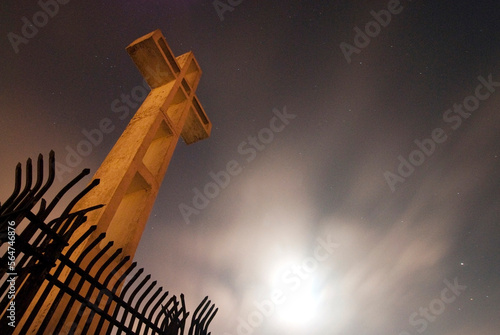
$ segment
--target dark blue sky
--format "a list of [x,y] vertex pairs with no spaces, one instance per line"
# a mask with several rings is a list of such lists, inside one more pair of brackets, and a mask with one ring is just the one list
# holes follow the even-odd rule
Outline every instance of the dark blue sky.
[[[213,334],[299,334],[492,335],[500,328],[499,254],[500,70],[500,4],[495,1],[363,1],[218,1],[233,9],[218,14],[213,1],[69,1],[58,6],[44,24],[37,1],[6,1],[0,3],[0,113],[1,201],[11,193],[15,163],[54,149],[58,160],[68,168],[59,174],[60,187],[86,166],[95,171],[126,126],[140,100],[132,98],[127,117],[115,110],[126,105],[120,97],[131,94],[143,80],[124,48],[140,36],[160,28],[176,56],[192,50],[203,71],[197,94],[213,125],[211,138],[189,146],[178,145],[135,258],[172,293],[184,292],[191,307],[207,295],[221,308],[212,326]],[[193,197],[212,181],[211,174],[226,170],[230,161],[236,161],[242,169],[208,204],[186,219],[178,205],[194,206]],[[115,127],[80,160],[68,160],[67,155],[106,117]],[[284,299],[258,321],[259,306],[279,290]],[[268,132],[272,118],[285,111],[289,116],[280,131]],[[23,17],[33,23],[33,16],[39,20],[38,32],[23,24]],[[332,254],[319,246],[338,244]]]

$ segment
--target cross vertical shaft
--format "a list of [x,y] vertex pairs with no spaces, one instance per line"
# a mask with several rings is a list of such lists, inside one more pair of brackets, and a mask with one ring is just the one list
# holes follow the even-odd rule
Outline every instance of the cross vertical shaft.
[[[97,229],[87,244],[83,244],[70,256],[74,262],[94,238],[102,232],[106,232],[106,240],[101,246],[110,240],[115,242],[113,247],[122,249],[121,257],[128,255],[133,258],[163,179],[180,136],[186,144],[191,144],[209,137],[212,125],[204,111],[195,94],[202,73],[192,51],[175,58],[160,30],[156,30],[136,40],[126,48],[129,54],[150,87],[151,91],[95,174],[93,179],[100,179],[100,185],[84,196],[73,208],[73,212],[99,204],[104,204],[104,208],[88,213],[88,220],[72,236],[68,244],[72,245],[91,225],[96,225]],[[58,290],[54,289],[49,294],[31,329],[29,334],[37,334],[42,321],[54,302]],[[61,310],[68,298],[64,298],[55,311],[56,316]],[[56,323],[51,321],[47,331],[54,329]],[[62,273],[59,278],[64,279],[69,273]],[[75,280],[71,280],[70,287],[75,286]],[[115,279],[109,282],[109,287],[113,286]],[[118,278],[122,273],[115,273],[114,277]],[[76,310],[72,309],[71,314],[76,316]],[[90,254],[99,252],[96,248]],[[114,259],[114,265],[121,259]],[[95,329],[94,322],[91,329]]]
[[165,173],[167,169],[180,136],[188,145],[210,136],[211,124],[195,94],[201,74],[201,70],[192,52],[187,53],[175,58],[160,31],[157,30],[136,40],[126,48],[141,73],[152,90],[138,110],[121,136],[94,176],[101,180],[101,184],[78,204],[83,208],[91,204],[106,204],[103,210],[89,215],[89,223],[97,224],[98,228],[95,234],[105,231],[108,239],[113,240],[116,246],[124,249],[124,254],[133,257]]

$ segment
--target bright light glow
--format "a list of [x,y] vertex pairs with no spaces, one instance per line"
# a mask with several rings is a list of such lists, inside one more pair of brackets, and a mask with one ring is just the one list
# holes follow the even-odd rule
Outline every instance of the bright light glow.
[[287,326],[298,327],[309,325],[313,319],[317,316],[319,302],[317,296],[307,290],[300,290],[291,295],[284,304],[277,307],[277,314],[280,322]]
[[320,311],[321,296],[314,288],[314,279],[310,277],[310,279],[302,283],[301,287],[296,291],[287,291],[286,298],[283,304],[278,305],[276,308],[276,320],[282,329],[309,329],[313,324],[313,322],[319,318],[318,314]]

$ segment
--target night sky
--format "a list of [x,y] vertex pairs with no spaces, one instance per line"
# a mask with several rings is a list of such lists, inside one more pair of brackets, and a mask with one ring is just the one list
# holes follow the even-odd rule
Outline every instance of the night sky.
[[[0,135],[0,202],[12,192],[15,163],[55,150],[57,160],[67,168],[59,172],[54,189],[59,189],[86,167],[95,172],[139,106],[141,97],[131,95],[143,79],[125,50],[133,40],[159,28],[176,56],[192,50],[203,71],[197,95],[213,125],[211,138],[191,145],[178,145],[134,259],[173,294],[185,293],[191,311],[207,294],[220,309],[210,328],[213,334],[416,335],[494,335],[500,328],[500,194],[500,2],[490,1],[280,1],[220,0],[213,0],[116,1],[64,1],[45,16],[38,2],[5,0],[0,3]],[[78,160],[68,160],[68,153],[107,117],[114,128]],[[213,189],[215,175],[231,177],[219,187]],[[208,194],[207,201],[192,202],[196,194]],[[124,94],[133,97],[128,105],[120,99]],[[39,28],[24,24],[36,18]],[[187,215],[180,209],[193,208]]]

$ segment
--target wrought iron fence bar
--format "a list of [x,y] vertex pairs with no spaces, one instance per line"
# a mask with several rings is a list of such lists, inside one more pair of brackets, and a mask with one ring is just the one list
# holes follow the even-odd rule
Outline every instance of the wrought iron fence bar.
[[43,182],[44,168],[43,156],[40,154],[38,155],[37,164],[37,181],[35,185],[32,190],[35,194],[41,187]]
[[[135,274],[130,281],[126,284],[119,297],[124,301],[123,299],[127,292],[135,281],[137,280],[144,270],[145,269],[141,268]],[[113,318],[117,318],[121,306],[116,306],[113,314]],[[111,329],[110,329],[108,324],[107,333],[108,334],[110,334]],[[126,316],[128,311],[124,310],[122,315]]]
[[[64,254],[63,251],[74,232],[87,220],[86,214],[103,206],[99,205],[70,213],[79,200],[99,184],[99,179],[94,180],[70,201],[59,217],[46,223],[47,218],[66,193],[91,171],[86,169],[62,188],[48,204],[43,197],[55,180],[55,154],[50,151],[48,167],[48,179],[44,182],[45,169],[43,156],[39,154],[36,164],[36,177],[32,159],[27,159],[23,173],[22,164],[18,163],[15,170],[15,186],[10,196],[0,207],[0,246],[7,241],[8,221],[14,220],[17,228],[23,223],[23,228],[16,231],[17,271],[16,281],[17,291],[16,300],[17,320],[24,320],[20,334],[28,333],[48,297],[52,295],[50,307],[40,320],[41,324],[37,329],[37,333],[44,333],[53,321],[56,334],[67,325],[70,333],[79,332],[78,326],[83,325],[83,335],[91,330],[98,334],[104,330],[108,334],[116,330],[118,334],[147,334],[176,335],[184,333],[186,320],[190,313],[186,311],[184,295],[180,294],[180,302],[175,295],[168,300],[168,292],[162,293],[163,287],[158,287],[156,281],[150,282],[151,275],[143,276],[144,269],[136,270],[136,262],[121,270],[130,260],[130,256],[124,256],[117,265],[117,259],[122,252],[120,248],[111,255],[106,254],[112,247],[112,241],[100,250],[96,245],[105,238],[103,233],[89,243],[75,261],[70,260],[73,254],[96,230],[95,226],[90,226]],[[206,297],[197,308],[191,322],[190,335],[206,335],[208,327],[218,310]],[[8,284],[5,279],[0,286],[0,312],[5,313],[9,302],[7,295]],[[7,269],[4,265],[7,253],[0,256],[0,278],[4,277]],[[36,214],[32,210],[38,203],[39,207]],[[120,271],[120,276],[117,280],[114,275]],[[6,333],[12,333],[13,329],[7,329]],[[54,319],[57,311],[59,320]],[[0,333],[5,333],[2,328],[0,324]],[[63,298],[67,303],[62,307]],[[130,280],[124,281],[132,273]],[[84,269],[81,264],[87,264]]]
[[[30,211],[26,211],[25,217],[30,220],[32,224],[36,225],[38,229],[42,231],[45,235],[49,237],[58,243],[61,243],[62,245],[66,244],[66,242],[59,234],[43,221],[38,217]],[[30,240],[33,235],[29,237]]]
[[[207,331],[209,327],[209,326],[216,315],[218,311],[218,308],[215,309],[215,310],[208,319],[206,323],[205,330]],[[215,306],[214,304],[213,306]]]
[[[118,256],[122,251],[121,247],[115,251],[112,256],[108,258],[98,271],[95,276],[95,280],[99,282],[99,280],[101,276],[104,271]],[[79,323],[84,311],[84,306],[82,305],[79,310],[74,321],[74,325]],[[95,286],[93,284],[87,291],[86,296],[85,294],[85,299],[90,301],[91,298],[94,293]],[[96,300],[95,304],[99,307],[99,302]],[[87,320],[86,325],[88,322],[88,317]],[[90,322],[92,321],[91,319]]]
[[30,191],[30,189],[32,181],[32,162],[31,158],[29,158],[26,163],[26,169],[25,176],[26,180],[25,185],[23,189],[20,194],[16,197],[15,201],[7,208],[6,207],[6,211],[13,211],[20,206],[17,206],[23,201],[26,196]]
[[93,179],[90,184],[73,199],[67,206],[61,215],[62,218],[66,217],[76,204],[82,198],[94,188],[101,183],[99,179]]
[[49,154],[48,173],[49,171],[47,180],[44,185],[37,194],[34,201],[38,202],[45,194],[52,185],[55,179],[55,154],[53,150],[51,150]]
[[[179,309],[179,301],[177,301],[177,297],[173,296],[169,301],[166,306],[164,306],[162,311],[166,318],[162,322],[162,326],[159,328],[167,330],[178,329],[182,328],[185,321],[186,316],[184,306]],[[169,309],[169,304],[173,304],[173,307]],[[180,317],[181,313],[183,314],[181,319]],[[183,303],[183,300],[180,301]]]
[[[16,267],[15,273],[17,274],[16,279],[16,288],[17,286],[19,291],[21,288],[21,284],[24,283],[29,274],[24,269],[24,267],[20,267],[19,264],[24,264],[28,259],[32,259],[34,264],[38,260],[42,264],[50,264],[53,260],[40,253],[35,248],[25,241],[21,239],[16,235],[16,250],[18,254],[17,260],[18,264]],[[16,298],[16,303],[19,309],[29,304],[30,299],[18,294]],[[9,299],[4,298],[0,303],[0,311],[4,311],[10,302]],[[0,292],[7,292],[10,284],[5,280],[0,287]],[[0,271],[0,278],[4,276],[7,272],[8,268],[2,267]],[[1,259],[2,265],[7,263],[7,258],[8,254],[7,251]],[[37,287],[37,283],[33,282],[33,287]]]
[[186,306],[184,294],[180,294],[181,306],[183,314],[183,321],[181,325],[182,333],[184,333],[185,323],[186,319],[189,314],[186,310]]
[[[137,266],[137,262],[133,262],[124,272],[121,276],[115,283],[113,286],[111,291],[112,295],[115,295],[118,289],[118,288],[125,279],[133,269]],[[113,301],[111,298],[108,298],[105,308],[105,313],[109,313],[110,308]],[[100,332],[103,326],[103,319],[100,319],[98,325],[95,332],[100,334]],[[119,265],[119,267],[117,267],[117,272],[118,270],[123,265]],[[102,293],[106,292],[103,289]],[[111,279],[110,275],[109,277],[108,275],[109,279]]]
[[75,224],[71,224],[71,222],[67,221],[65,221],[68,226],[69,224],[69,227],[64,226],[63,228],[59,229],[60,233],[62,234],[64,239],[67,241],[69,241],[71,237],[76,230],[80,228],[81,225],[87,221],[87,218],[85,214],[89,212],[100,208],[104,206],[105,205],[98,205],[96,206],[90,207],[84,210],[79,211],[68,215],[68,219],[72,217],[76,217],[78,221],[79,222]]
[[31,188],[29,192],[23,201],[19,206],[21,208],[31,205],[30,209],[35,203],[36,205],[36,195],[42,184],[43,178],[43,158],[41,154],[38,156],[37,165],[37,180],[33,188]]
[[[89,173],[89,169],[84,169],[80,175],[75,178],[62,189],[55,198],[51,204],[52,208],[46,209],[42,215],[38,214],[35,223],[40,223],[36,226],[47,234],[52,235],[53,232],[48,231],[45,223],[40,224],[49,214],[55,205],[59,201],[58,198],[61,198],[67,191],[71,187],[87,174]],[[27,215],[34,213],[24,211],[23,209],[30,210],[35,204],[34,202],[26,204],[25,208],[21,209],[18,213],[18,217],[15,221],[17,226]],[[36,233],[36,228],[32,225],[28,225],[22,232],[23,238],[30,240],[32,236]],[[97,181],[96,183],[92,183],[80,193],[77,197],[81,197],[89,191],[99,183]],[[66,210],[68,211],[74,206],[74,200],[67,206]],[[55,220],[64,221],[65,217],[61,217]],[[51,164],[53,160],[53,152],[51,152]],[[40,164],[38,169],[42,169],[43,165],[44,164]],[[52,164],[51,165],[51,172],[52,170]],[[42,191],[40,195],[43,195]],[[97,208],[94,207],[92,210]],[[29,238],[26,237],[27,234]]]
[[[149,308],[157,297],[158,297],[162,290],[163,290],[161,286],[157,288],[157,289],[146,303],[143,308],[140,312],[140,314],[145,316],[146,315]],[[142,327],[142,324],[140,324],[137,331],[139,334]],[[151,320],[151,318],[147,318],[150,320]]]
[[[66,280],[66,282],[71,275],[73,277],[75,273],[85,279],[85,280],[111,298],[111,303],[114,302],[117,304],[112,318],[116,318],[119,310],[122,309],[125,314],[129,314],[139,319],[150,327],[158,331],[161,329],[152,322],[133,308],[128,300],[123,299],[126,293],[125,288],[120,296],[117,295],[110,291],[103,285],[81,268],[77,263],[73,263],[68,257],[61,255],[60,258],[61,264],[70,267],[71,271]],[[132,279],[126,286],[131,287],[137,278],[143,273],[144,269],[140,268]]]
[[[102,285],[107,289],[99,290],[97,298],[95,303],[99,306],[104,295],[104,293],[108,291],[107,286],[108,288],[111,280],[114,276],[129,260],[131,256],[125,256],[106,277]],[[92,322],[95,315],[95,311],[91,311],[90,316],[89,314],[88,320],[85,324],[83,331],[82,329],[82,334],[86,334]],[[108,314],[110,305],[113,301],[109,294],[105,304],[104,313]],[[101,318],[99,321],[98,326],[99,331],[96,331],[96,333],[99,333],[100,329],[103,325],[99,322],[104,319]],[[110,293],[114,293],[113,294],[117,291]],[[120,250],[122,249],[117,249]]]
[[[146,297],[152,290],[157,283],[156,281],[153,281],[143,293],[139,298],[137,302],[134,307],[135,310],[139,311],[139,308],[143,301]],[[143,323],[142,320],[138,319],[138,324],[136,328],[136,332],[139,333],[139,331]],[[131,318],[130,323],[131,327],[134,328],[134,323],[137,318],[134,314]],[[138,314],[140,315],[144,315],[145,314],[139,312]]]
[[[133,277],[127,284],[125,288],[122,292],[119,297],[115,298],[115,302],[117,302],[117,306],[113,314],[113,318],[117,318],[120,310],[122,310],[123,314],[121,319],[125,322],[129,314],[133,318],[138,318],[141,322],[145,323],[148,327],[160,333],[160,328],[154,323],[143,315],[142,315],[135,309],[131,305],[132,300],[134,300],[129,297],[125,302],[124,297],[128,290],[137,279],[142,273],[143,269],[141,267]],[[150,275],[147,275],[141,283],[138,288],[134,290],[132,295],[135,295],[149,279]],[[111,330],[108,325],[107,332],[109,335]],[[120,332],[117,333],[120,334]]]
[[0,214],[3,214],[7,209],[10,205],[12,203],[13,203],[19,194],[21,189],[21,183],[22,167],[21,163],[16,164],[15,172],[15,176],[14,189],[9,197],[4,203],[0,205]]
[[[70,269],[71,270],[65,279],[64,284],[65,285],[69,286],[78,269],[80,269],[80,264],[88,253],[104,238],[104,233],[102,233],[88,246],[84,250],[77,259],[75,263],[77,266],[73,268],[71,266]],[[46,327],[48,326],[49,322],[57,308],[60,302],[64,295],[64,291],[59,291],[43,321],[40,327],[41,332],[45,331]]]
[[[212,314],[215,307],[216,306],[212,304],[209,309],[204,318],[200,320],[199,327],[200,329],[199,334],[202,334],[202,332],[206,332],[208,328],[208,326],[206,323]],[[216,311],[215,314],[217,311],[216,309]]]
[[[37,260],[41,260],[45,265],[50,268],[54,265],[55,261],[62,251],[66,243],[60,243],[50,244],[49,240],[44,234],[39,234],[33,244],[35,247],[34,251],[37,256],[38,257],[34,258],[24,257],[17,262],[17,266],[21,270],[17,270],[18,274],[22,273],[24,268],[30,268],[35,266]],[[73,222],[72,218],[68,218],[69,223],[70,225],[72,221],[75,227],[77,227],[84,221],[85,217],[75,217]],[[32,248],[30,244],[30,247],[20,248],[22,252],[29,256],[33,254],[31,251]],[[26,239],[30,240],[32,237],[24,237],[21,235],[17,241],[22,244]],[[48,259],[44,254],[51,254],[52,252],[54,257]]]
[[[43,234],[39,234],[34,243],[32,244],[27,243],[26,240],[30,240],[32,236],[25,237],[21,236],[16,239],[17,249],[24,255],[17,262],[16,270],[19,277],[22,281],[24,275],[26,275],[26,269],[36,269],[35,265],[46,267],[48,272],[53,265],[54,267],[57,258],[67,244],[65,241],[58,236],[56,242],[50,243],[52,239]],[[40,223],[35,220],[33,223],[41,226],[45,226],[44,222]],[[78,226],[77,222],[81,221],[76,216],[74,225]],[[32,213],[29,211],[27,217],[31,217]],[[36,283],[32,283],[36,287],[40,287]],[[4,288],[3,284],[0,293]],[[22,300],[22,298],[18,298],[18,300]]]
[[[162,295],[157,301],[151,310],[149,316],[148,314],[148,319],[152,320],[153,316],[157,313],[158,313],[158,309],[163,301],[165,300],[169,293],[168,291],[167,291],[162,294]],[[160,288],[161,290],[161,287]],[[155,323],[156,325],[156,322]]]
[[[70,257],[77,248],[79,246],[97,229],[96,225],[92,226],[86,231],[82,235],[68,250],[66,257]],[[53,286],[53,284],[49,282],[40,296],[33,310],[36,311],[40,310],[43,304],[50,292]],[[31,313],[26,321],[23,326],[20,333],[25,335],[36,317],[36,313]],[[53,276],[56,278],[60,275],[64,267],[62,266],[58,266],[55,271]]]
[[195,311],[193,315],[191,325],[189,331],[189,335],[197,335],[198,331],[196,329],[198,328],[199,324],[199,320],[200,316],[204,314],[207,308],[210,304],[211,303],[208,299],[208,297],[205,297],[201,303],[199,305]]
[[[137,286],[127,300],[128,304],[131,306],[135,297],[145,284],[148,282],[151,277],[149,274],[148,274]],[[127,318],[129,315],[125,313],[122,316],[122,322],[125,323]],[[133,318],[133,316],[131,316],[131,321]],[[118,335],[121,333],[119,332],[118,332]]]
[[[64,322],[68,320],[68,316],[75,303],[76,297],[72,296],[69,301],[66,305],[58,323],[55,329],[55,333],[59,333],[61,329],[64,324]],[[98,260],[101,259],[112,246],[114,242],[108,242],[103,249],[100,250],[96,256],[92,258],[90,262],[87,265],[84,271],[89,274],[90,272]],[[82,277],[81,276],[75,288],[75,292],[81,292],[83,287],[86,282],[86,278]],[[101,240],[105,237],[101,233],[102,238]],[[69,281],[68,287],[70,283]]]
[[[145,305],[143,309],[140,313],[140,314],[145,316],[147,313],[147,312],[152,304],[158,297],[162,291],[163,289],[160,285]],[[139,334],[142,328],[142,324],[141,324],[138,329],[137,331]],[[146,319],[151,320],[151,316]]]
[[[90,173],[90,169],[85,169],[78,175],[59,191],[49,204],[41,217],[42,220],[45,220],[49,214],[50,214],[57,204],[66,193],[83,178]],[[89,192],[88,187],[82,192]],[[62,214],[61,217],[63,217]]]
[[100,308],[94,304],[90,302],[85,300],[78,292],[72,289],[60,281],[56,278],[49,274],[46,278],[49,280],[63,292],[72,297],[74,296],[80,303],[84,304],[89,308],[102,317],[103,317],[114,326],[119,328],[120,330],[125,331],[126,334],[134,335],[134,332],[108,315],[102,312]]
[[[53,238],[52,234],[48,239],[47,236],[42,234],[38,234],[33,244],[38,250],[42,250],[46,252],[55,252],[58,256],[62,251],[68,244],[69,236],[65,236],[57,233],[55,226],[55,219],[47,224],[48,229],[56,234],[57,238]],[[75,216],[70,216],[63,221],[65,222],[64,226],[74,226],[75,228],[79,227],[82,223],[86,221],[86,218],[82,216],[81,217]]]
[[18,205],[16,205],[16,208],[32,208],[36,203],[35,199],[36,193],[40,187],[42,183],[43,175],[43,160],[39,154],[37,162],[37,180],[35,185],[31,189],[32,181],[33,181],[32,168],[31,159],[29,165],[27,164],[26,174],[27,179],[26,186],[29,189],[23,197],[23,199],[18,202]]
[[[169,316],[168,309],[169,307],[172,303],[172,301],[176,302],[176,298],[177,297],[173,296],[167,301],[166,305],[161,305],[161,308],[158,313],[155,319],[154,323],[156,324],[160,324],[160,329],[165,329],[166,325],[168,325],[168,321]],[[174,306],[169,310],[172,311],[176,308],[177,308],[176,304],[174,302]],[[165,325],[165,319],[167,323]],[[162,320],[162,316],[164,317]],[[161,319],[161,324],[160,322]]]
[[[153,320],[154,315],[159,314],[161,314],[161,310],[158,308],[160,307],[162,302],[168,297],[169,292],[167,291],[166,290],[157,300],[157,301],[151,310],[149,316],[148,314],[148,318],[149,320]],[[155,325],[158,325],[158,323],[153,321]]]

